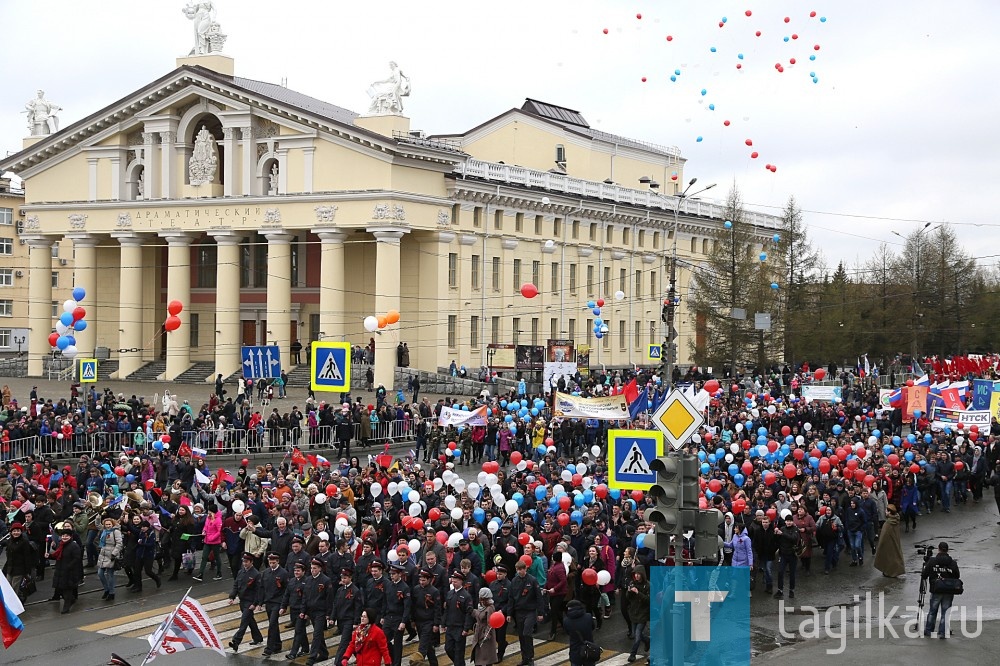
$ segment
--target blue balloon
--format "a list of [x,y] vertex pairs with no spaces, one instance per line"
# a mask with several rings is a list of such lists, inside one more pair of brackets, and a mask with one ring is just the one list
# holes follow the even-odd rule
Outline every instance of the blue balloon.
[[582,512],[576,510],[571,513],[570,517],[572,521],[578,524],[582,524],[583,516]]
[[827,18],[824,16],[825,17],[820,17],[820,22],[824,23],[827,22]]
[[913,452],[911,451],[906,451],[904,454],[904,459],[908,462],[912,462],[915,456]]
[[535,494],[536,500],[541,501],[545,499],[547,491],[546,487],[542,485],[538,485],[535,489]]
[[520,406],[523,407],[527,407],[528,403],[529,402],[525,399],[521,399],[520,402]]
[[519,507],[523,505],[524,501],[524,497],[522,493],[516,491],[511,497],[511,499],[515,500]]
[[724,227],[727,229],[731,229],[733,225],[731,221],[727,220],[724,223]]
[[518,431],[517,427],[512,425],[510,428],[511,433],[516,435],[516,434]]
[[714,46],[713,45],[710,49],[711,52],[713,53],[717,52],[717,48]]
[[644,542],[646,537],[646,533],[639,533],[636,537],[637,548],[644,548]]
[[594,492],[589,489],[583,491],[584,503],[589,504],[594,501]]
[[759,427],[756,433],[760,436],[766,436],[768,431],[765,427]]
[[86,290],[82,287],[77,286],[72,291],[72,296],[73,300],[79,302],[85,299],[86,294]]
[[696,142],[700,142],[699,143],[703,141],[703,137],[701,136],[697,136],[696,138]]
[[751,459],[758,456],[757,450],[756,447],[752,447],[748,450],[748,454]]
[[63,312],[60,316],[59,320],[63,325],[68,327],[73,325],[74,320],[72,312]]
[[597,316],[599,317],[601,313],[601,309],[597,307],[596,307],[592,309],[592,313]]
[[933,438],[931,434],[927,433],[924,437],[924,441],[929,444],[932,442]]
[[701,95],[703,96],[707,95],[707,89],[703,89],[705,88],[701,89]]
[[814,61],[816,60],[816,56],[813,54],[814,55],[810,55],[809,59],[810,61]]
[[728,19],[726,17],[722,17],[722,19],[721,19],[723,23],[727,23]]
[[507,414],[506,416],[505,414],[504,420],[506,423],[510,423],[513,421],[513,417],[511,414]]
[[725,450],[721,447],[716,449],[715,453],[717,458],[724,458],[725,454]]
[[460,458],[461,456],[461,449],[456,448],[452,453],[454,458]]
[[703,462],[707,459],[707,455],[704,450],[699,450],[697,455],[699,459],[699,461]]
[[679,69],[675,69],[674,72],[675,75],[681,75],[681,70]]
[[506,408],[508,404],[507,400],[505,399],[504,399],[500,401],[500,404],[501,408]]
[[794,441],[794,437],[791,435],[787,435],[784,439],[784,443],[787,445],[791,445]]
[[774,282],[771,283],[771,288],[772,290],[776,290],[780,288],[779,287],[778,283]]
[[748,432],[752,429],[753,425],[752,421],[749,420],[744,423],[745,427]]
[[739,473],[733,475],[733,480],[734,484],[738,487],[743,487],[745,482],[745,478],[743,474]]
[[77,344],[75,337],[75,336],[68,334],[67,333],[66,337],[68,341],[69,345],[74,346]]
[[735,477],[739,472],[739,467],[735,463],[731,463],[728,468],[728,472],[731,477]]
[[709,464],[714,465],[716,464],[717,459],[716,455],[713,453],[708,455],[707,459]]
[[911,433],[907,437],[907,441],[911,444],[912,444],[916,443],[916,439],[915,435]]
[[744,55],[743,53],[739,53],[737,57],[738,57],[738,59],[742,60],[744,59]]
[[762,252],[759,257],[761,262],[763,262],[767,260],[767,254],[763,252]]
[[898,436],[893,436],[892,439],[892,444],[895,446],[899,446],[901,443],[901,438]]
[[760,446],[765,446],[767,443],[767,437],[763,435],[759,435],[756,439],[757,445]]
[[473,511],[473,519],[477,522],[481,523],[485,518],[485,512],[481,507],[476,507]]
[[790,39],[790,37],[786,36],[783,39],[783,41],[787,43]]
[[64,350],[70,345],[69,340],[67,336],[59,336],[57,339],[56,345],[59,350]]
[[841,426],[839,424],[835,424],[832,429],[833,434],[836,436],[842,435],[841,434],[843,430]]
[[163,449],[163,443],[159,440],[158,439],[153,441],[153,448],[157,451],[162,451]]
[[676,75],[671,75],[670,78],[671,82],[676,82],[677,80],[677,79]]
[[715,106],[714,103],[710,103],[708,109],[709,107],[709,110],[713,111],[715,110]]
[[488,416],[492,416],[493,415],[493,411],[492,408],[488,408],[487,410],[487,414]]
[[547,449],[546,448],[544,444],[540,444],[536,447],[536,451],[540,454],[544,455]]
[[592,300],[588,301],[587,301],[586,305],[587,307],[592,309],[592,308],[596,307],[596,302]]
[[535,417],[539,416],[539,409],[536,407],[532,407],[530,411],[531,415]]
[[603,321],[599,316],[594,322],[595,327],[599,327],[603,325]]
[[594,335],[596,339],[602,339],[603,337],[603,333],[599,331],[595,331]]
[[893,448],[892,446],[887,444],[882,447],[882,448],[884,455],[888,455],[893,452]]
[[610,489],[609,494],[613,500],[619,500],[621,496],[621,492],[620,489]]
[[707,474],[711,471],[711,466],[706,462],[704,462],[701,466],[701,473],[703,474]]
[[913,415],[914,417],[918,419],[922,416],[923,412],[920,410],[914,410]]
[[707,499],[711,499],[716,495],[714,494],[717,494],[710,490],[706,490],[705,492],[705,496]]
[[810,466],[814,468],[814,469],[818,469],[820,461],[820,458],[811,457],[810,456],[809,461]]
[[573,497],[573,502],[576,507],[581,507],[585,504],[582,494],[578,494]]
[[467,404],[463,404],[462,406],[462,410],[467,412],[468,410],[469,412],[469,407]]
[[127,483],[133,483],[135,480],[135,476],[131,474],[127,474],[129,475],[126,475],[125,479]]
[[919,463],[920,467],[924,467],[927,463],[927,461],[925,460],[920,460]]

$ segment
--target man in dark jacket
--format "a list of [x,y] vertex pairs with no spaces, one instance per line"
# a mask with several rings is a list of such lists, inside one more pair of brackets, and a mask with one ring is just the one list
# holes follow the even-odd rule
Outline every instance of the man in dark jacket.
[[511,584],[512,611],[521,649],[521,659],[518,666],[528,666],[534,663],[534,653],[533,634],[537,622],[541,622],[543,618],[540,612],[542,605],[542,598],[537,580],[527,574],[527,567],[521,560],[516,563],[516,574]]
[[795,526],[793,516],[789,510],[785,510],[781,518],[782,524],[774,529],[778,554],[778,569],[777,590],[774,594],[774,598],[779,599],[783,598],[784,577],[786,568],[789,572],[789,598],[794,598],[798,558],[795,551],[800,539],[799,531]]
[[756,577],[758,571],[763,571],[766,593],[770,594],[773,590],[772,566],[777,546],[770,519],[762,510],[758,510],[754,520],[748,529],[748,533],[750,537],[754,552],[754,560],[755,564],[752,575]]
[[507,637],[507,625],[513,611],[512,609],[511,582],[507,577],[508,569],[502,565],[495,567],[496,579],[488,585],[493,595],[495,609],[503,613],[504,623],[501,627],[497,628],[495,633],[497,642],[499,661],[503,661],[508,642]]
[[938,546],[938,553],[925,563],[922,572],[922,578],[928,581],[931,589],[931,602],[924,629],[924,637],[930,637],[936,623],[938,613],[940,610],[940,620],[938,624],[938,638],[943,639],[947,638],[947,614],[953,602],[954,594],[938,588],[938,580],[943,579],[960,579],[960,574],[958,566],[954,559],[949,555],[949,543],[941,541]]
[[235,579],[229,598],[230,606],[236,603],[238,598],[242,614],[240,624],[229,645],[235,653],[248,627],[251,633],[251,645],[258,645],[264,641],[254,615],[254,611],[259,597],[260,575],[258,570],[254,568],[254,558],[249,552],[242,555],[243,567]]
[[[268,568],[264,570],[260,577],[261,583],[258,587],[258,594],[256,602],[257,610],[266,610],[268,622],[267,644],[262,656],[267,657],[280,652],[282,648],[281,631],[279,620],[279,613],[281,609],[285,591],[288,585],[289,576],[286,569],[281,568],[277,553],[270,553],[268,557]],[[304,564],[295,561],[293,564]]]
[[586,612],[584,605],[581,601],[574,599],[569,602],[566,607],[566,612],[563,619],[563,625],[569,638],[569,660],[571,664],[580,664],[584,666],[590,666],[596,662],[584,660],[583,655],[583,646],[585,642],[593,642],[593,634],[596,621],[592,615]]

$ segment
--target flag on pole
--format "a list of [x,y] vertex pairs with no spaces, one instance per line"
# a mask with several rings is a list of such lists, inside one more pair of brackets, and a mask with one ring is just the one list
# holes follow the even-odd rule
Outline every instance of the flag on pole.
[[200,470],[196,468],[195,471],[195,479],[197,483],[202,484],[209,484],[211,481],[210,477],[207,476]]
[[17,639],[24,627],[18,615],[24,612],[23,605],[5,576],[0,573],[0,633],[5,648],[9,648]]
[[152,648],[142,664],[150,662],[159,654],[174,654],[178,652],[193,649],[210,649],[224,656],[226,655],[219,636],[208,614],[198,601],[188,596],[190,592],[190,587],[179,604],[148,639]]

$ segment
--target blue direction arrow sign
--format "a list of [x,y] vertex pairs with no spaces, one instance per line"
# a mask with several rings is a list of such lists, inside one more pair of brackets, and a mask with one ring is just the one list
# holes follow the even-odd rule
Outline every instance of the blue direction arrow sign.
[[280,355],[279,346],[245,346],[241,348],[242,358],[242,370],[244,377],[255,379],[270,379],[279,377],[281,373]]

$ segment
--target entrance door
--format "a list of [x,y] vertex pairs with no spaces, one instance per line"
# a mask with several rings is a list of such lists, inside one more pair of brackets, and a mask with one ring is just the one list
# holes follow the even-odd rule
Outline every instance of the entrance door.
[[290,336],[289,341],[290,343],[295,341],[298,339],[297,332],[297,328],[298,322],[294,320],[290,322]]
[[256,346],[256,322],[253,320],[242,320],[242,344],[245,346]]
[[262,320],[260,326],[259,332],[259,336],[260,340],[257,344],[264,346],[268,346],[267,331],[268,329],[266,320]]

